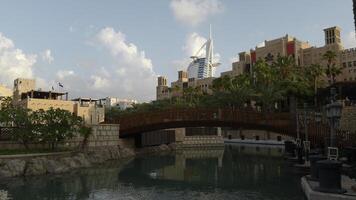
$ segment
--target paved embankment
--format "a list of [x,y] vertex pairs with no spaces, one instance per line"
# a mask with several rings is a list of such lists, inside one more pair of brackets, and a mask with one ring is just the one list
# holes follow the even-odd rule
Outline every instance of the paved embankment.
[[347,192],[343,194],[339,194],[327,193],[319,192],[315,190],[319,185],[319,183],[315,181],[308,180],[306,177],[302,177],[301,180],[301,185],[304,192],[308,200],[356,200],[356,192],[351,188],[355,183],[356,182],[346,176],[342,176],[341,183],[344,190],[345,188]]

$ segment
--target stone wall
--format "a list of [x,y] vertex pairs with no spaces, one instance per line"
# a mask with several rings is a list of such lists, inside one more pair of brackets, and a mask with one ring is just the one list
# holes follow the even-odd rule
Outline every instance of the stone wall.
[[230,134],[232,139],[241,139],[242,134],[245,138],[246,139],[256,139],[256,136],[260,137],[259,138],[259,140],[277,140],[278,136],[280,136],[282,140],[293,140],[293,138],[289,136],[282,135],[278,133],[268,131],[260,130],[225,130],[221,132],[223,132],[223,136],[224,138],[228,138]]
[[67,172],[74,169],[93,166],[95,164],[99,164],[111,160],[123,159],[133,157],[136,153],[131,149],[119,147],[106,147],[104,148],[96,148],[98,149],[82,152],[67,152],[58,154],[43,154],[4,156],[0,156],[0,178],[19,176],[27,176],[47,174],[55,174]]
[[92,126],[92,133],[88,141],[88,146],[89,148],[96,147],[100,147],[115,146],[119,145],[119,139],[120,141],[119,134],[119,125],[117,124],[106,124],[102,125],[96,125]]
[[[155,153],[168,153],[176,149],[176,144],[170,144],[138,149],[129,148],[121,146],[114,146],[98,147],[81,152],[64,152],[60,153],[38,154],[14,155],[0,156],[0,178],[20,176],[28,176],[48,174],[56,174],[65,173],[75,169],[91,167],[97,164],[101,164],[110,160],[120,160],[123,162],[128,159],[134,158],[134,156]],[[122,144],[127,145],[127,142]]]
[[177,143],[178,146],[176,147],[184,147],[182,148],[189,147],[202,147],[207,146],[211,147],[216,146],[223,146],[224,144],[223,137],[221,136],[185,136],[182,142],[181,143]]
[[[121,144],[130,146],[127,141],[122,141],[119,137],[119,124],[104,124],[102,125],[92,125],[92,133],[88,139],[87,146],[88,148],[105,147],[110,147],[117,146]],[[59,143],[59,148],[78,149],[81,145],[84,139],[78,135],[77,136],[60,144]],[[24,147],[23,145],[13,141],[0,141],[0,149],[23,149]],[[48,144],[29,144],[30,148],[37,149],[48,148]]]
[[347,106],[349,107],[344,107],[342,111],[342,115],[340,123],[340,129],[343,130],[347,131],[356,132],[356,107],[354,106]]

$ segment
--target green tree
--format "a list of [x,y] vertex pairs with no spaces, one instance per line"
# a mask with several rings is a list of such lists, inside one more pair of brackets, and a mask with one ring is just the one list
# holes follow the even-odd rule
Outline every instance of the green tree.
[[310,88],[311,89],[310,85],[308,81],[304,75],[301,67],[297,66],[293,57],[289,56],[285,57],[281,56],[278,56],[276,61],[272,65],[273,68],[275,68],[277,77],[278,84],[280,89],[283,90],[284,95],[289,98],[289,109],[292,113],[296,111],[298,99],[304,100],[309,97],[311,94]]
[[319,64],[313,64],[305,68],[305,74],[306,76],[310,81],[313,86],[314,94],[314,105],[317,106],[317,90],[319,86],[318,82],[320,77],[324,75],[325,71],[324,73],[323,67]]
[[80,135],[84,138],[83,139],[81,146],[81,149],[84,150],[86,148],[88,141],[89,138],[92,133],[92,131],[91,127],[83,125],[82,124],[79,128],[79,130],[78,130]]
[[199,88],[195,87],[188,87],[183,90],[183,98],[188,107],[196,107],[200,105],[200,101],[201,97],[203,94]]
[[326,62],[327,61],[326,75],[328,76],[330,80],[330,84],[334,84],[336,81],[336,77],[341,74],[341,68],[336,65],[337,54],[333,51],[329,50],[323,54],[323,58]]
[[1,116],[1,120],[2,122],[5,126],[14,127],[12,130],[13,130],[12,135],[12,140],[17,141],[24,145],[25,149],[29,149],[29,144],[38,140],[39,136],[33,123],[33,119],[34,115],[32,115],[29,109],[25,109],[20,107],[14,107],[10,106],[12,107],[3,108],[1,111],[2,115]]
[[12,97],[0,97],[0,104],[1,102],[0,107],[0,109],[5,109],[11,107],[12,107]]
[[74,115],[68,111],[60,109],[55,109],[51,108],[46,111],[38,111],[41,112],[40,118],[41,117],[42,126],[40,128],[44,142],[47,142],[52,150],[56,148],[61,141],[62,143],[65,139],[69,139],[73,137],[75,133],[77,133],[82,124],[82,119]]
[[276,68],[267,64],[265,61],[260,59],[257,62],[254,67],[254,89],[256,94],[255,97],[256,103],[261,106],[262,111],[272,111],[276,103],[277,103],[283,100],[285,91],[281,86],[279,75]]

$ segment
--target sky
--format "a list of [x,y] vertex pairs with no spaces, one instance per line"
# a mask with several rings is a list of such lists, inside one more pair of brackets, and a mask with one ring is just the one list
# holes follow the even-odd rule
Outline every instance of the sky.
[[[342,29],[342,40],[345,48],[356,47],[351,0],[219,0],[75,0],[50,1],[46,0],[0,0],[0,83],[12,87],[14,78],[36,78],[37,86],[43,90],[54,90],[68,91],[71,98],[80,97],[102,98],[107,96],[123,98],[136,99],[141,102],[155,99],[157,76],[163,75],[167,77],[169,82],[177,80],[177,70],[186,69],[190,58],[209,37],[209,25],[212,25],[215,59],[222,64],[217,68],[216,77],[223,71],[231,70],[231,63],[235,60],[238,53],[255,47],[265,40],[269,40],[289,34],[316,46],[322,46],[324,42],[323,29],[336,25]],[[64,87],[57,87],[60,82]]]

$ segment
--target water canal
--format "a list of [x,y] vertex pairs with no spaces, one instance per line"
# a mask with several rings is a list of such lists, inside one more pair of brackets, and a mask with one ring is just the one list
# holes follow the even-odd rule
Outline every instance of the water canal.
[[117,162],[112,162],[89,169],[84,169],[68,174],[12,179],[0,182],[0,188],[8,190],[13,199],[29,200],[46,199],[50,200],[59,199],[87,199],[94,200],[148,199],[156,200],[175,199],[184,199],[189,200],[193,199],[210,200],[228,199],[247,200],[304,200],[300,185],[300,178],[301,174],[297,174],[290,165],[282,159],[282,149],[273,147],[261,147],[234,145],[226,145],[225,148],[215,149],[177,151],[176,153],[168,155],[154,155],[135,158],[124,165]]

